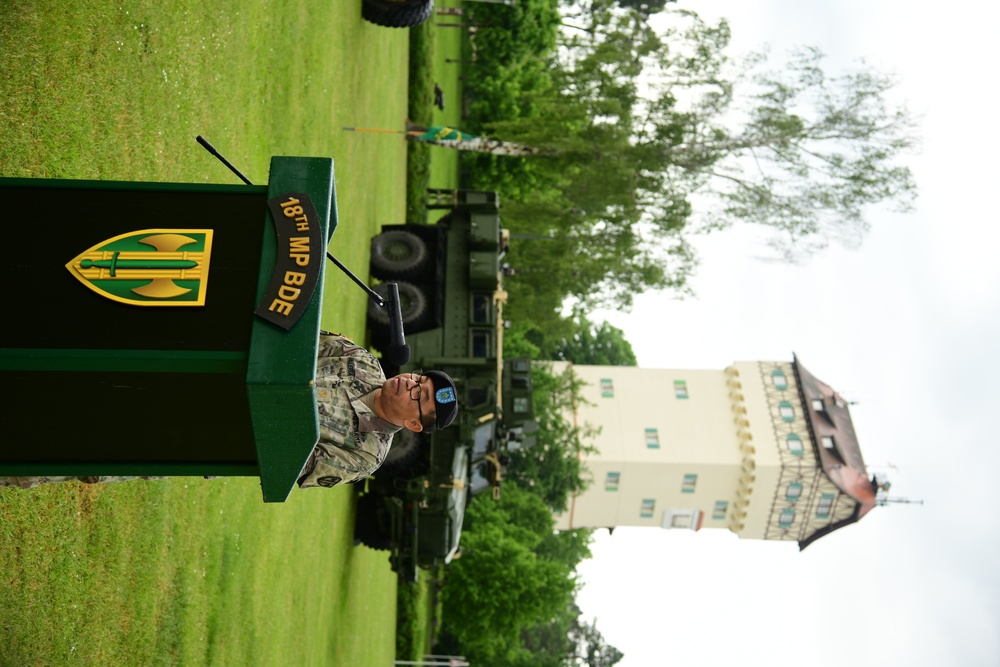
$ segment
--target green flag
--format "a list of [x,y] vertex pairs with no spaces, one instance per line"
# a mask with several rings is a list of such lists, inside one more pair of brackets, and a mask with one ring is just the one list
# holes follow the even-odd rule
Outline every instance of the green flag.
[[449,127],[435,126],[430,128],[417,138],[422,141],[434,142],[447,141],[458,141],[476,139],[480,138],[474,135],[464,134],[460,131]]
[[456,129],[443,126],[425,127],[409,124],[407,134],[409,138],[440,146],[462,150],[469,150],[499,155],[522,156],[544,153],[542,149],[480,136],[464,133]]

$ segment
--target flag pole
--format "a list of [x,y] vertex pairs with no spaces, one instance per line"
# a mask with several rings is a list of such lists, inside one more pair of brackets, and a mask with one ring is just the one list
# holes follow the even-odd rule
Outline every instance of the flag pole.
[[357,132],[379,133],[396,134],[405,134],[407,131],[373,128],[349,127],[345,126],[342,130]]

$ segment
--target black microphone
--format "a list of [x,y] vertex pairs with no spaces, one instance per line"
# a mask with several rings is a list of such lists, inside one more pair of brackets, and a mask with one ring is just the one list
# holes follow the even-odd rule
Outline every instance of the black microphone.
[[410,353],[410,348],[405,342],[399,297],[398,287],[397,283],[388,283],[388,302],[387,307],[389,319],[390,347],[385,354],[386,360],[398,367],[402,367],[409,361]]
[[[389,350],[384,353],[384,358],[393,365],[401,367],[409,362],[410,350],[404,339],[402,319],[397,283],[388,283],[389,295],[388,303],[377,293],[369,287],[355,275],[328,250],[325,255],[352,280],[367,293],[372,300],[380,307],[386,307],[388,311],[390,332],[390,343]],[[209,141],[199,134],[195,140],[248,185],[254,184],[224,157],[219,152]]]

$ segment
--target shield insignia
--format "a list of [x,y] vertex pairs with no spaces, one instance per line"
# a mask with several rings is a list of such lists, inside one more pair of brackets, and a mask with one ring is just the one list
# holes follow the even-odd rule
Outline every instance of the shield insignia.
[[141,306],[204,306],[206,296],[213,234],[213,230],[195,229],[146,229],[120,235],[99,243],[85,251],[65,265],[69,272],[88,288],[106,298],[122,303]]

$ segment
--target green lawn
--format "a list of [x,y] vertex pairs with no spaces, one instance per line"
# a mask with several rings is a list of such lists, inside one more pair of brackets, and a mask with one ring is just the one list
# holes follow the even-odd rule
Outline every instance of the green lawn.
[[[344,133],[341,126],[402,127],[407,114],[407,31],[377,28],[360,20],[360,1],[284,0],[195,2],[191,0],[0,0],[0,176],[235,183],[237,179],[193,140],[201,133],[254,181],[265,184],[271,155],[331,156],[335,159],[339,225],[331,247],[340,259],[366,276],[368,238],[379,225],[404,219],[405,143],[399,136]],[[351,489],[294,491],[286,504],[263,505],[256,479],[187,479],[102,486],[60,485],[28,491],[0,490],[0,665],[389,665],[394,655],[396,581],[384,555],[352,546],[353,498]],[[336,271],[327,271],[323,326],[363,340],[365,296]]]
[[[417,125],[432,126],[448,126],[462,130],[462,57],[466,31],[461,27],[448,27],[468,21],[468,17],[436,15],[418,28],[412,28],[410,90],[410,117]],[[444,211],[427,211],[424,206],[427,188],[455,188],[459,182],[459,150],[412,142],[409,148],[409,165],[408,222],[436,221],[445,215]],[[444,108],[440,109],[434,103],[434,85],[443,90]],[[452,8],[461,6],[461,0],[438,0],[436,8]]]
[[189,478],[155,482],[132,482],[106,487],[71,484],[22,492],[0,489],[0,582],[4,602],[0,609],[0,665],[155,665],[390,664],[394,650],[395,583],[384,556],[351,545],[352,506],[349,488],[315,494],[295,493],[285,505],[263,505],[256,481],[247,479],[206,480]]
[[[462,66],[461,61],[463,50],[462,46],[465,39],[466,29],[461,27],[444,27],[448,24],[456,24],[468,21],[468,17],[452,16],[441,16],[434,21],[436,34],[436,47],[433,60],[433,77],[444,93],[444,109],[433,108],[432,125],[453,127],[460,130],[465,130],[462,123]],[[459,151],[435,146],[430,146],[430,187],[439,188],[452,188],[458,185],[458,161]],[[444,0],[435,4],[440,7],[458,7],[463,4],[458,0]]]

